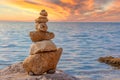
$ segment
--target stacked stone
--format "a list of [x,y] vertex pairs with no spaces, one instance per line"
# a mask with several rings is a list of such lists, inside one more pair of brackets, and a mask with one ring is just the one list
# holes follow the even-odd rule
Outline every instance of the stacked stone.
[[23,65],[24,69],[29,73],[27,74],[34,75],[40,75],[46,73],[54,73],[56,69],[57,65],[58,62],[62,53],[62,48],[57,48],[55,44],[53,43],[51,39],[55,38],[54,37],[54,33],[50,32],[47,31],[48,27],[47,28],[46,22],[48,22],[47,15],[48,17],[48,13],[44,10],[41,10],[40,15],[35,21],[36,25],[36,31],[31,31],[30,33],[30,37],[33,43],[32,44],[30,50],[30,55],[23,61]]

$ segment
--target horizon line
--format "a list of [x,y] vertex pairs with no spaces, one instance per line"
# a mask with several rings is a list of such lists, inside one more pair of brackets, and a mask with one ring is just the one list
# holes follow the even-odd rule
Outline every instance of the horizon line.
[[[84,22],[82,23],[89,22],[111,22],[120,23],[120,21],[50,21],[47,23],[52,22],[67,22],[65,23],[70,22]],[[0,20],[0,22],[35,22],[33,21],[6,21]]]

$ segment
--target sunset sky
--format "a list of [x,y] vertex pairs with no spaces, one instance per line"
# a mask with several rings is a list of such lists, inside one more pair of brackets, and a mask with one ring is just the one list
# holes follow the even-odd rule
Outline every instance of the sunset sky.
[[96,22],[100,21],[105,22],[103,21],[114,22],[120,22],[120,0],[0,0],[0,21],[34,21],[39,15],[40,10],[45,9],[48,13],[49,14],[48,17],[49,21],[58,21],[62,22],[66,21],[79,22],[92,22],[92,21]]

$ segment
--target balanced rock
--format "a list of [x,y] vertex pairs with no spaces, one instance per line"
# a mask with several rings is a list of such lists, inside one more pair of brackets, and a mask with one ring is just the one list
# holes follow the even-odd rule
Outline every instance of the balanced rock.
[[36,23],[36,30],[39,31],[45,31],[46,32],[48,28],[46,24],[47,23]]
[[56,45],[50,40],[43,40],[43,41],[32,43],[30,50],[30,53],[31,55],[36,54],[43,52],[47,52],[56,51],[57,49]]
[[45,17],[39,16],[41,17],[39,17],[36,19],[35,20],[36,23],[44,23],[48,22],[48,19]]
[[57,51],[49,52],[44,52],[39,54],[38,52],[38,54],[30,55],[24,60],[23,65],[23,66],[28,73],[29,75],[29,73],[33,73],[35,75],[40,75],[46,72],[49,72],[51,70],[55,71],[56,70],[56,66],[58,62],[62,52],[62,48],[58,48]]
[[40,15],[44,16],[48,16],[48,14],[45,10],[41,10]]
[[31,31],[29,35],[30,35],[31,40],[34,42],[36,42],[44,40],[48,40],[53,39],[55,35],[53,35],[55,34],[51,32],[39,31]]
[[48,17],[48,13],[44,10],[41,10],[40,14],[40,18],[39,16],[36,20],[35,18],[35,23],[44,23],[48,22],[47,15]]
[[23,62],[23,66],[25,70],[30,74],[28,75],[38,75],[46,73],[53,74],[51,73],[55,73],[57,64],[62,53],[62,48],[58,48],[58,50],[56,46],[50,39],[53,39],[55,35],[53,34],[55,33],[49,32],[47,30],[48,28],[46,22],[48,21],[47,16],[48,15],[46,11],[44,10],[43,9],[40,13],[40,17],[39,17],[35,20],[36,26],[36,31],[31,31],[29,35],[30,35],[31,40],[34,42],[31,46],[30,50],[30,54]]

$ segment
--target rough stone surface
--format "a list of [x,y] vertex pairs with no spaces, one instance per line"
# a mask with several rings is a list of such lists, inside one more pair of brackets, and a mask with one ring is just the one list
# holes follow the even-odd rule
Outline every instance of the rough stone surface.
[[39,31],[45,31],[46,32],[48,28],[46,24],[47,23],[36,23],[36,30]]
[[19,72],[21,73],[25,73],[25,71],[22,66],[22,64],[21,66],[22,62],[18,63],[17,63],[9,66],[1,70],[0,71],[0,76],[5,75],[7,75]]
[[35,76],[31,76],[26,73],[22,65],[22,62],[18,63],[17,63],[7,67],[1,70],[0,71],[0,80],[81,80],[79,79],[74,77],[67,74],[60,70],[57,70],[56,73],[52,74],[47,74]]
[[43,40],[43,41],[32,43],[30,50],[30,53],[31,55],[36,54],[40,52],[45,52],[52,51],[56,51],[57,49],[56,45],[50,40]]
[[29,35],[30,35],[31,40],[34,42],[36,42],[44,40],[49,40],[54,38],[55,37],[54,33],[50,32],[37,31],[31,31]]
[[37,75],[42,74],[50,70],[55,70],[58,62],[62,53],[62,48],[59,48],[57,51],[51,52],[40,53],[32,55],[29,55],[23,62],[23,66],[28,73],[31,72]]
[[120,58],[116,57],[108,56],[106,57],[101,57],[97,60],[99,61],[110,65],[116,67],[120,68]]
[[41,10],[40,15],[44,16],[48,16],[48,14],[45,10]]
[[48,18],[47,20],[48,13],[44,10],[41,10],[40,15],[36,20],[35,18],[35,23],[44,23],[48,22]]
[[107,63],[108,61],[114,58],[115,57],[109,56],[105,57],[100,57],[98,60],[98,61]]
[[48,22],[48,19],[44,17],[40,17],[42,16],[38,17],[39,18],[35,19],[35,23],[44,23]]

